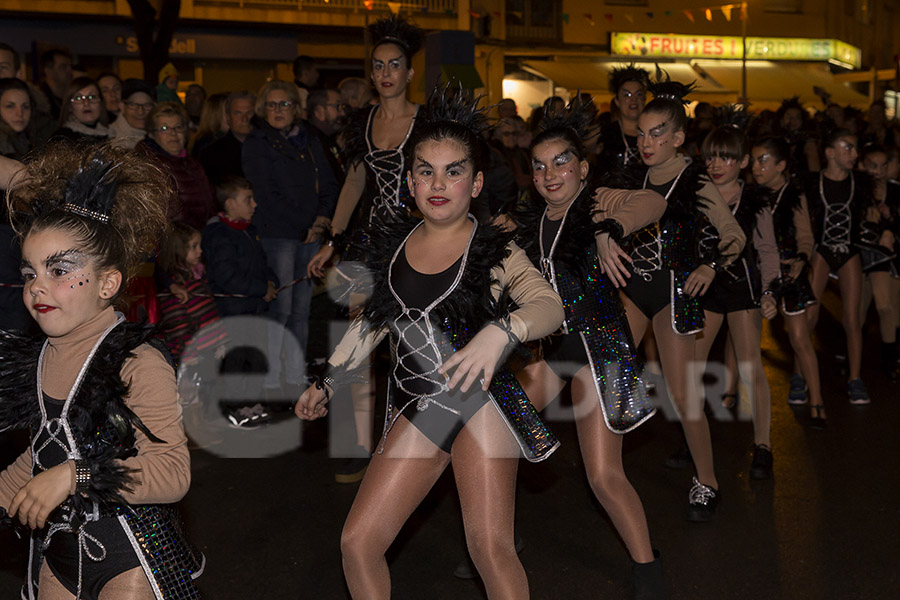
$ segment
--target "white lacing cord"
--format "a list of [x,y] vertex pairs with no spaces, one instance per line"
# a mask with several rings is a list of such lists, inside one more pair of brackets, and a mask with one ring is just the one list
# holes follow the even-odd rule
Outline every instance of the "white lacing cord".
[[855,191],[855,181],[852,171],[850,175],[850,191],[849,198],[843,203],[829,204],[824,191],[824,172],[820,172],[819,185],[820,196],[825,207],[822,244],[827,247],[841,253],[849,253],[852,219],[850,207]]
[[[643,228],[635,235],[631,253],[633,258],[632,267],[634,271],[646,281],[650,281],[652,277],[650,273],[661,270],[663,266],[661,232],[658,220],[651,228]],[[686,163],[674,180],[665,196],[666,202],[690,163]],[[646,173],[642,188],[646,189],[649,181],[650,169]],[[650,264],[650,268],[645,269],[636,264],[640,261]],[[653,236],[645,240],[640,238],[647,235]]]
[[[83,566],[85,554],[92,562],[100,562],[106,559],[107,551],[104,545],[95,537],[84,530],[88,523],[99,519],[98,509],[95,503],[93,513],[88,515],[87,520],[76,529],[73,529],[70,522],[56,523],[51,524],[46,537],[42,545],[42,551],[46,551],[54,534],[61,532],[66,533],[74,533],[77,539],[78,551],[78,572],[76,600],[80,600],[83,586]],[[99,550],[96,554],[92,553],[89,543],[93,543]]]

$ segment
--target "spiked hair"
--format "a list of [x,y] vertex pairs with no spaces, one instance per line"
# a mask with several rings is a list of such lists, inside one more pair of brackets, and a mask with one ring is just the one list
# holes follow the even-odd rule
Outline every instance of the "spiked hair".
[[400,48],[407,60],[407,67],[409,67],[413,56],[421,49],[424,38],[423,30],[400,17],[392,16],[380,19],[367,27],[372,39],[373,50],[381,45],[389,43],[396,45]]
[[545,115],[538,127],[539,132],[533,140],[531,145],[532,149],[541,143],[554,139],[562,140],[567,144],[579,160],[586,160],[585,142],[599,135],[598,113],[593,102],[584,98],[579,92],[570,102],[564,111]]
[[609,90],[614,96],[625,83],[632,81],[638,83],[646,90],[649,83],[649,73],[644,69],[636,67],[633,63],[626,66],[613,69],[610,74],[609,79]]
[[655,79],[649,83],[648,89],[655,98],[644,107],[643,112],[665,114],[672,122],[676,131],[682,131],[686,130],[687,120],[684,107],[687,103],[686,96],[695,89],[695,83],[687,84],[671,80],[670,76],[657,65]]

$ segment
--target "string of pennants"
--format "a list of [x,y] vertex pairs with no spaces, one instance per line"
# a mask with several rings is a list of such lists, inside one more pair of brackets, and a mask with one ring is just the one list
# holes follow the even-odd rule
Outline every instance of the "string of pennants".
[[[622,16],[630,23],[634,23],[635,14],[646,17],[652,20],[659,16],[671,17],[677,15],[682,15],[692,23],[696,23],[695,13],[704,16],[707,21],[712,22],[714,12],[720,12],[729,23],[736,12],[737,19],[743,22],[747,17],[747,2],[740,3],[680,9],[670,9],[658,12],[648,11],[641,13],[604,13],[603,18],[612,24],[616,16]],[[583,13],[583,18],[592,26],[596,25],[593,13]],[[560,16],[565,24],[570,24],[571,18],[570,13],[564,13]]]

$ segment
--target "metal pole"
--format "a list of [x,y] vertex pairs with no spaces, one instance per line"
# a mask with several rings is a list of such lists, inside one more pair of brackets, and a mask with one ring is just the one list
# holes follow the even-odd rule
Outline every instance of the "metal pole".
[[741,12],[742,42],[743,49],[742,56],[742,83],[741,88],[742,100],[745,107],[749,106],[749,101],[747,95],[747,22],[749,18],[747,1],[741,4]]

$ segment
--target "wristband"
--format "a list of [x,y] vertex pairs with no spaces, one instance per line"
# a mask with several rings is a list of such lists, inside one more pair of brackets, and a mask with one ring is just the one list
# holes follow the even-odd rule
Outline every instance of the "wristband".
[[85,460],[79,459],[74,461],[75,467],[75,493],[81,493],[86,491],[90,488],[91,480],[91,468],[89,462]]

